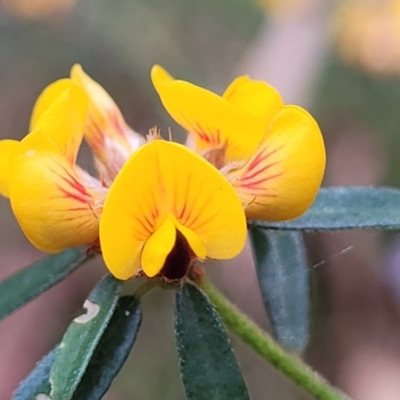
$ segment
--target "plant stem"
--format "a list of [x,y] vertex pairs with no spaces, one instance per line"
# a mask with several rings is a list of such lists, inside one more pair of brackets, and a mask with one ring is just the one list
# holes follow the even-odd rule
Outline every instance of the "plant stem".
[[208,296],[214,305],[228,328],[239,337],[258,354],[296,384],[304,389],[315,397],[315,399],[324,400],[349,400],[349,397],[332,387],[326,380],[298,358],[287,353],[266,333],[261,330],[257,325],[246,316],[234,305],[221,294],[209,281],[203,272],[201,279],[196,279],[197,283]]

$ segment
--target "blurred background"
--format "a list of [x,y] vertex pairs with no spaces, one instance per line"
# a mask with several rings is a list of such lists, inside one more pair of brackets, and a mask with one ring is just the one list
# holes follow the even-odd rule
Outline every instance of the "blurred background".
[[[0,138],[22,138],[27,132],[32,106],[42,89],[55,79],[68,76],[70,67],[77,62],[108,90],[120,107],[128,123],[143,135],[156,124],[165,135],[171,127],[174,139],[184,141],[184,133],[164,112],[151,85],[149,74],[152,64],[159,63],[175,76],[191,81],[220,93],[235,76],[244,73],[269,82],[282,93],[286,102],[302,105],[312,112],[320,124],[327,146],[328,162],[324,185],[390,185],[400,187],[400,0],[44,0],[0,0]],[[373,231],[308,234],[312,287],[311,341],[304,357],[310,364],[356,400],[396,400],[400,398],[400,236]],[[82,301],[106,270],[98,259],[86,266],[27,306],[0,323],[0,400],[8,400],[19,382],[45,353],[57,343],[72,318],[80,314]],[[107,395],[109,400],[169,400],[184,399],[174,342],[172,314],[173,294],[157,290],[144,299],[144,319],[139,336],[129,359]],[[236,261],[207,267],[217,285],[244,311],[265,329],[269,329],[250,255],[247,249]],[[253,399],[305,399],[309,398],[233,337],[233,343]],[[25,239],[13,217],[7,199],[0,199],[0,279],[42,256]],[[83,145],[81,163],[88,169],[92,168],[88,148]]]

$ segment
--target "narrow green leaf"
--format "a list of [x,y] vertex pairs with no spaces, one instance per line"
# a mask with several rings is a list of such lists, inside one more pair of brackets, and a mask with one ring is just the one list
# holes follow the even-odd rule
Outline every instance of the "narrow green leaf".
[[50,373],[50,377],[52,385],[51,400],[67,400],[71,399],[88,365],[98,343],[115,309],[118,299],[118,295],[121,289],[121,282],[108,274],[93,290],[84,304],[86,313],[74,319],[65,334],[60,344]]
[[356,229],[374,228],[381,229],[400,229],[400,190],[389,188],[357,187],[332,187],[321,189],[314,203],[307,213],[295,220],[281,223],[273,223],[261,221],[250,221],[250,225],[271,229],[308,230],[323,230]]
[[180,368],[187,399],[192,400],[249,400],[247,389],[233,352],[224,327],[219,316],[210,302],[203,292],[194,286],[186,284],[177,292],[175,302],[175,333],[180,362]]
[[249,230],[258,279],[264,302],[274,335],[284,348],[292,352],[302,352],[308,344],[309,334],[309,311],[310,307],[309,292],[309,271],[306,253],[301,233],[297,232],[280,232],[261,229],[253,226]]
[[87,254],[86,249],[81,248],[70,249],[56,255],[52,255],[32,264],[11,276],[0,283],[0,320],[13,312],[17,309],[53,286],[62,280],[87,261],[93,256]]
[[13,395],[12,400],[36,400],[38,399],[37,395],[49,395],[51,388],[49,380],[51,367],[54,360],[57,347],[52,350],[44,357],[37,363],[35,367],[25,379],[21,382],[16,390]]
[[135,296],[124,296],[119,299],[113,315],[96,348],[88,365],[85,373],[73,396],[73,400],[100,400],[106,392],[128,356],[131,349],[134,343],[141,324],[142,313],[139,301]]

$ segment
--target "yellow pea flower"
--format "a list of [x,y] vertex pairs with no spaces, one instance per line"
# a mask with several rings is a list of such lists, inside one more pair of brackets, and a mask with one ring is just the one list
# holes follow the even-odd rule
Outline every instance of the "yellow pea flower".
[[264,82],[252,80],[247,76],[241,76],[234,80],[221,96],[185,81],[173,79],[164,69],[156,65],[151,72],[152,81],[166,110],[189,134],[188,143],[193,142],[193,146],[196,151],[224,173],[235,189],[249,218],[276,221],[288,220],[299,216],[306,211],[315,199],[323,177],[325,166],[325,151],[323,139],[317,123],[307,111],[300,107],[292,105],[285,105],[279,93],[272,87]]
[[[237,255],[243,248],[246,236],[246,220],[241,203],[232,186],[221,173],[203,158],[184,146],[161,140],[157,134],[149,135],[152,140],[137,149],[144,141],[127,126],[118,108],[102,87],[86,75],[79,66],[73,66],[71,79],[61,79],[48,86],[38,98],[32,114],[30,132],[21,142],[10,140],[0,141],[0,193],[10,198],[12,209],[22,229],[30,241],[42,251],[55,253],[67,248],[85,245],[100,245],[107,268],[119,279],[127,279],[136,275],[141,271],[149,277],[159,275],[169,280],[178,280],[184,277],[194,259],[228,259]],[[100,175],[100,180],[89,175],[76,165],[77,154],[84,136],[93,150]]]
[[141,268],[149,278],[159,274],[168,279],[174,280],[182,278],[186,273],[192,260],[198,258],[228,259],[237,255],[243,248],[246,236],[246,220],[240,201],[232,187],[222,174],[200,156],[184,146],[174,143],[161,140],[154,140],[138,149],[125,164],[113,183],[107,196],[100,222],[100,242],[105,263],[113,275],[120,279],[127,279],[135,275]]
[[[0,193],[9,198],[14,213],[22,229],[30,241],[40,250],[51,253],[55,253],[70,247],[97,244],[99,235],[99,219],[108,187],[128,157],[144,142],[144,138],[131,130],[126,124],[117,106],[103,88],[86,75],[78,64],[71,70],[71,79],[61,79],[48,86],[39,97],[34,107],[31,119],[30,132],[21,142],[14,140],[0,140]],[[83,136],[92,148],[99,171],[100,180],[91,176],[76,165],[76,159]]]
[[98,169],[101,181],[107,186],[110,185],[129,156],[140,146],[145,143],[144,137],[133,131],[126,123],[118,107],[110,96],[101,85],[96,82],[87,75],[79,64],[75,64],[71,70],[71,75],[70,79],[62,79],[48,86],[43,92],[36,103],[33,112],[31,122],[31,127],[40,116],[42,112],[46,109],[63,90],[70,85],[76,85],[84,90],[88,97],[88,104],[87,117],[84,130],[84,136],[93,152],[97,169]]
[[0,158],[6,167],[0,174],[0,187],[2,194],[9,197],[14,214],[27,237],[38,249],[48,252],[54,253],[67,248],[95,242],[98,237],[98,210],[95,204],[103,198],[102,184],[90,176],[75,165],[78,150],[82,140],[87,108],[87,96],[84,91],[75,85],[69,85],[53,102],[32,125],[32,131],[21,142],[6,140],[0,142]]

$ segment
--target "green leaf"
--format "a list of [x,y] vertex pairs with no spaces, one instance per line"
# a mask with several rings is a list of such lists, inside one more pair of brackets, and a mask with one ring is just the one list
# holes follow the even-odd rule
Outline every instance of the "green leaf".
[[12,400],[35,400],[39,399],[36,396],[40,394],[46,395],[50,394],[51,387],[49,381],[50,372],[51,366],[54,360],[57,347],[52,350],[44,357],[37,363],[35,367],[25,379],[21,382],[16,390],[13,395]]
[[389,188],[357,187],[332,187],[321,189],[314,203],[308,211],[301,217],[292,221],[280,223],[273,223],[261,221],[249,221],[250,225],[271,229],[308,230],[328,230],[378,228],[381,229],[400,229],[400,190]]
[[134,343],[141,324],[142,313],[139,301],[135,296],[124,296],[119,299],[113,315],[96,348],[88,365],[85,373],[73,396],[73,400],[97,400],[102,398],[110,386],[114,378],[124,363]]
[[247,389],[233,352],[224,327],[219,316],[207,297],[199,289],[192,285],[186,284],[177,292],[175,302],[175,332],[180,362],[180,368],[187,399],[192,400],[249,400]]
[[74,319],[65,334],[60,344],[51,370],[50,377],[52,383],[51,400],[67,400],[71,399],[88,365],[98,343],[112,316],[118,300],[118,295],[121,289],[121,282],[108,274],[94,289],[90,294],[84,305],[86,313]]
[[253,226],[249,230],[258,279],[265,306],[267,310],[274,335],[281,345],[287,350],[293,352],[302,352],[308,344],[309,334],[309,311],[310,307],[309,292],[309,272],[306,252],[301,233],[297,232],[280,232],[261,229]]
[[0,320],[53,286],[62,280],[87,261],[93,257],[87,254],[86,249],[81,248],[70,249],[56,255],[52,255],[34,263],[6,279],[0,283]]

